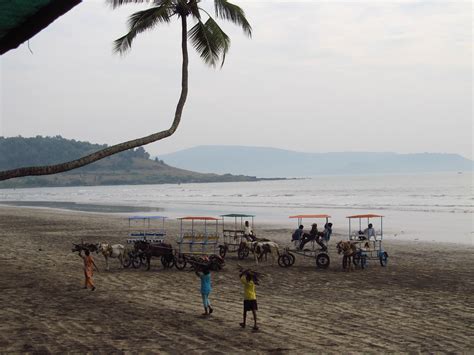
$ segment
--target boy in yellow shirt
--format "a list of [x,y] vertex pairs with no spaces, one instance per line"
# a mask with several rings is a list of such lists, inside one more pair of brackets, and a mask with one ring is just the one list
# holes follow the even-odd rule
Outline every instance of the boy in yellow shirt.
[[252,311],[254,322],[253,330],[256,331],[258,330],[257,321],[257,317],[256,312],[258,309],[256,297],[256,293],[255,286],[258,282],[256,276],[247,271],[245,271],[240,273],[240,280],[244,287],[244,299],[243,322],[239,324],[243,329],[246,325],[246,316],[248,311]]

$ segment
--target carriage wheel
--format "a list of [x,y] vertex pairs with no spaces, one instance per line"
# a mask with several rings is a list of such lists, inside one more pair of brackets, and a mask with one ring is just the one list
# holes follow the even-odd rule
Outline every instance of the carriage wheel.
[[287,252],[288,257],[289,255],[290,261],[290,265],[288,266],[292,266],[295,262],[295,255],[289,252]]
[[239,260],[243,260],[245,258],[249,255],[249,249],[245,247],[241,248],[239,248],[238,253],[238,258]]
[[286,267],[284,268],[291,266],[291,257],[287,254],[281,254],[278,259],[278,263],[280,267]]
[[379,258],[381,266],[383,267],[387,266],[388,262],[388,254],[385,252],[381,253],[381,254]]
[[175,259],[173,255],[163,255],[161,258],[161,262],[164,268],[172,268],[175,264]]
[[136,255],[134,255],[131,259],[131,263],[133,267],[133,268],[137,269],[141,267],[142,263],[141,258],[140,258]]
[[175,267],[179,270],[183,270],[186,266],[187,263],[185,257],[182,255],[177,256],[179,257],[175,257]]
[[227,247],[225,245],[221,245],[220,247],[219,245],[219,255],[223,258],[224,258],[227,252]]
[[325,253],[319,253],[316,257],[316,264],[318,268],[326,269],[329,267],[330,261],[329,255]]
[[138,257],[138,258],[140,261],[142,265],[146,266],[147,264],[147,259],[145,254],[140,254]]
[[132,258],[130,254],[131,253],[126,253],[123,258],[122,263],[123,267],[127,268],[130,267],[130,266],[132,262]]

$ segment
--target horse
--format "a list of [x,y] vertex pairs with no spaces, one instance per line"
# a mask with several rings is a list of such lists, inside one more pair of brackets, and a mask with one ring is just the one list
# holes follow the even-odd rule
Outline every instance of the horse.
[[146,241],[136,241],[134,246],[136,252],[143,252],[146,258],[147,262],[147,270],[151,270],[150,269],[151,256],[162,257],[162,262],[165,256],[167,263],[165,264],[173,266],[170,261],[174,261],[174,257],[172,245],[167,243],[161,243],[157,245],[154,245]]
[[338,253],[339,254],[343,253],[343,269],[345,269],[350,272],[352,268],[352,264],[357,253],[358,252],[356,244],[351,242],[352,241],[339,241],[336,246]]
[[275,255],[278,259],[279,255],[279,247],[277,243],[270,241],[256,241],[250,242],[246,241],[242,241],[243,246],[249,249],[254,255],[255,261],[258,266],[258,262],[263,260],[263,256],[267,261],[267,255],[270,254],[272,258],[272,266],[275,260]]
[[105,259],[106,265],[106,269],[109,270],[108,259],[109,257],[114,258],[118,258],[120,262],[121,267],[123,267],[123,259],[125,252],[125,248],[124,246],[120,244],[116,244],[112,245],[108,243],[104,242],[98,244],[98,252],[101,252]]

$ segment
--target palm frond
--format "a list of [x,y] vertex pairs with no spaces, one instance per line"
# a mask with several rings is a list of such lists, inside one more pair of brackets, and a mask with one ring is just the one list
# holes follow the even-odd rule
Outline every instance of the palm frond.
[[113,9],[117,8],[124,5],[138,3],[151,3],[155,5],[156,6],[160,5],[164,2],[161,0],[106,0],[106,4],[107,3],[112,6]]
[[222,56],[221,68],[224,63],[226,53],[230,47],[230,39],[211,17],[204,23],[199,20],[197,24],[190,29],[188,33],[189,38],[194,47],[206,64],[214,67]]
[[240,26],[243,30],[245,34],[251,37],[252,33],[252,29],[251,26],[247,20],[244,12],[239,6],[235,5],[226,0],[214,0],[215,10],[216,16],[226,20],[228,20]]
[[188,3],[188,7],[192,16],[196,19],[201,19],[200,10],[198,6],[198,1],[192,1]]
[[128,21],[129,28],[129,32],[125,35],[114,41],[114,51],[122,54],[129,50],[133,41],[137,34],[145,31],[151,29],[159,23],[169,23],[172,15],[174,14],[173,10],[169,5],[172,0],[167,0],[160,6],[137,12],[131,15]]

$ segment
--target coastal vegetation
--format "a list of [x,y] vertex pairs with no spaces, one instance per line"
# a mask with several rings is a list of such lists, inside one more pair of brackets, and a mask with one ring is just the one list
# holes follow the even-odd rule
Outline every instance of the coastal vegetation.
[[[0,182],[0,188],[38,187],[51,186],[129,185],[146,184],[175,183],[210,182],[253,181],[259,180],[255,177],[249,176],[225,174],[221,175],[215,174],[203,174],[170,166],[158,158],[151,159],[149,154],[142,146],[106,158],[81,168],[59,174],[33,177],[31,176]],[[69,161],[102,149],[106,149],[108,145],[95,144],[62,138],[61,136],[49,137],[36,136],[31,138],[17,137],[0,137],[0,170],[14,169],[19,166],[30,165],[48,165],[59,164],[63,161]]]

